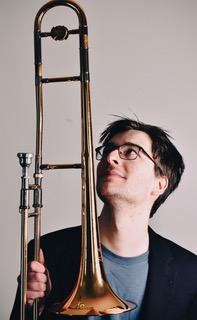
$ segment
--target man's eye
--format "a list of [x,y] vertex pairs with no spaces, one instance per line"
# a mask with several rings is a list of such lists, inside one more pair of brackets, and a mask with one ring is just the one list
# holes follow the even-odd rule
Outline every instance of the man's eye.
[[127,148],[124,150],[124,154],[127,155],[136,154],[137,153],[135,149],[130,147],[131,148]]

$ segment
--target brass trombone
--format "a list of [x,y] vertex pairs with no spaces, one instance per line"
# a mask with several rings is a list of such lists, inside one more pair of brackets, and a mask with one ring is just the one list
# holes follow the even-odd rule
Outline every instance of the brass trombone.
[[[43,170],[77,168],[81,168],[82,192],[82,253],[78,280],[69,297],[62,302],[55,305],[48,311],[49,315],[48,319],[55,319],[64,315],[84,316],[87,315],[102,315],[106,313],[106,310],[116,310],[116,314],[135,308],[135,304],[128,305],[123,301],[113,292],[108,283],[104,273],[99,236],[96,208],[95,185],[93,162],[92,124],[91,117],[88,54],[88,34],[86,18],[84,12],[78,4],[71,0],[52,0],[41,7],[36,16],[34,26],[35,70],[36,106],[37,115],[36,144],[34,184],[30,184],[28,170],[32,160],[32,154],[22,153],[18,154],[19,160],[22,167],[20,212],[21,216],[21,314],[21,320],[25,320],[26,289],[27,283],[27,221],[28,217],[34,217],[34,236],[35,246],[34,259],[38,260],[40,245],[40,226],[42,202],[42,186]],[[81,162],[73,164],[42,164],[42,158],[43,122],[43,97],[42,88],[43,84],[51,82],[65,82],[68,81],[80,81],[81,87],[81,131],[82,139]],[[45,37],[51,37],[56,40],[64,40],[73,34],[78,34],[80,51],[79,57],[80,61],[80,75],[68,77],[48,78],[42,78],[42,66],[41,39]],[[47,11],[57,6],[69,7],[77,14],[79,22],[78,29],[70,30],[63,26],[57,26],[52,28],[50,32],[41,32],[41,24],[43,17]],[[34,192],[33,213],[29,213],[29,193],[31,189]],[[37,319],[37,300],[34,304],[34,319]]]

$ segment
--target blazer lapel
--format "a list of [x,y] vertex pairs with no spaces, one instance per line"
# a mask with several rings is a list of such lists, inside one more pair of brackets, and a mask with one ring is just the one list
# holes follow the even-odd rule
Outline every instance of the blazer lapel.
[[149,229],[150,244],[149,251],[150,249],[149,260],[149,269],[147,283],[142,311],[142,315],[140,319],[147,320],[164,320],[168,319],[168,311],[170,308],[170,303],[171,305],[174,283],[174,279],[173,256],[171,251],[169,247],[165,245],[165,240],[154,232],[150,227]]

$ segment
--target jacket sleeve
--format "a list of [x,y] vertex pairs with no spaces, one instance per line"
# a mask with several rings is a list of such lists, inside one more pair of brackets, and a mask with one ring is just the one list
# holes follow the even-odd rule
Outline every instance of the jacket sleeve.
[[10,317],[10,320],[15,320],[20,319],[20,291],[18,286],[17,291],[14,304],[12,310]]
[[[20,290],[19,286],[18,286],[15,299],[13,307],[11,312],[10,319],[8,320],[19,320],[20,318]],[[32,308],[28,308],[30,309],[26,309],[25,314],[25,319],[27,320],[31,320],[33,315],[32,310]]]

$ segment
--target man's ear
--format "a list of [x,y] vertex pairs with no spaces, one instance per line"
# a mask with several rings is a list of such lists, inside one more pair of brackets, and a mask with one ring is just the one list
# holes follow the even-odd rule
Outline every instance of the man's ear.
[[153,194],[158,196],[164,193],[168,186],[168,180],[167,176],[158,176],[155,183],[155,187],[153,191]]

